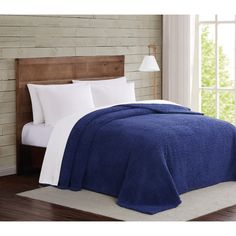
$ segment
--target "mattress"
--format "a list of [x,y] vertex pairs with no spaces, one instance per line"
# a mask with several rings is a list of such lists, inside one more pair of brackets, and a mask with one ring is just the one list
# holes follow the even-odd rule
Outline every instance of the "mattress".
[[42,124],[35,125],[31,122],[26,124],[25,124],[22,131],[22,144],[27,145],[42,147],[47,147],[47,145],[53,129],[53,126]]

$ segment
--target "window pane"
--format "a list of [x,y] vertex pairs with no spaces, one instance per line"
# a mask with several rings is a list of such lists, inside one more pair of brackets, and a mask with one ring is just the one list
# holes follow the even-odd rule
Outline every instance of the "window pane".
[[234,63],[235,57],[235,25],[233,24],[219,24],[218,29],[218,49],[219,77],[219,81],[220,87],[224,87],[233,88],[234,86],[234,74],[235,68],[234,70],[235,61]]
[[235,15],[231,14],[226,14],[228,15],[218,15],[218,21],[234,21],[235,19]]
[[208,116],[212,117],[216,117],[216,93],[215,91],[207,90],[202,90],[201,93],[201,112]]
[[199,21],[215,21],[215,15],[199,15]]
[[235,97],[234,92],[222,91],[219,92],[220,104],[220,116],[219,118],[223,120],[227,121],[234,124],[235,122]]
[[201,46],[201,86],[204,87],[215,87],[216,85],[216,78],[215,69],[216,65],[215,60],[215,25],[213,24],[204,24],[200,26]]

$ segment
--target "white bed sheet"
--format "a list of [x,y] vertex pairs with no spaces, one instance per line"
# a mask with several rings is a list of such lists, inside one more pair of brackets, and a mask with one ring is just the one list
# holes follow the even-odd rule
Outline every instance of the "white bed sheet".
[[[39,182],[43,184],[48,184],[56,186],[58,185],[59,178],[62,160],[63,159],[64,151],[66,146],[67,140],[72,129],[76,122],[88,113],[84,114],[76,114],[66,117],[62,119],[55,125],[48,144],[45,155],[41,171],[40,176]],[[147,103],[154,104],[152,103],[161,104],[171,104],[180,105],[178,104],[164,100],[146,100],[144,101],[138,101],[133,103]],[[90,111],[90,112],[101,109],[106,107],[98,107]]]
[[42,147],[47,147],[49,139],[53,130],[53,126],[42,124],[33,124],[33,122],[31,122],[26,124],[25,124],[22,131],[22,144],[27,145]]

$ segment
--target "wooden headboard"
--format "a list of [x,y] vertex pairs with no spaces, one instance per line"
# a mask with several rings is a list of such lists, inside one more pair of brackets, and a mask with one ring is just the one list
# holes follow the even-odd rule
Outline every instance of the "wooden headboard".
[[54,84],[71,83],[72,79],[89,80],[93,80],[110,79],[122,76],[124,75],[124,56],[81,56],[77,57],[68,57],[46,58],[38,58],[16,59],[16,130],[17,145],[20,145],[21,141],[21,133],[24,125],[32,120],[32,113],[30,97],[27,87],[27,83],[42,84]]

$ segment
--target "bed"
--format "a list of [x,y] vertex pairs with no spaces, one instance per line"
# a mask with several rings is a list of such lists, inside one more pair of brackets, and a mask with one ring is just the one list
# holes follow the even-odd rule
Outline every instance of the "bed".
[[[125,75],[124,74],[124,56],[83,56],[79,57],[68,57],[46,58],[38,58],[16,59],[16,135],[17,157],[17,174],[35,173],[40,171],[44,155],[46,148],[44,147],[46,143],[37,143],[37,139],[35,139],[36,132],[49,134],[50,130],[45,130],[44,127],[37,127],[30,125],[32,118],[32,112],[30,96],[27,88],[27,84],[60,84],[71,83],[73,79],[92,80],[98,80],[111,79]],[[24,129],[24,134],[22,134],[23,127],[28,124]],[[24,135],[23,142],[22,141],[22,135]],[[30,137],[30,141],[26,139]]]
[[[55,124],[47,144],[47,148],[43,161],[43,154],[40,158],[43,162],[39,182],[43,184],[56,186],[62,189],[67,189],[75,191],[86,189],[117,197],[117,202],[120,206],[148,214],[153,214],[176,207],[181,203],[180,194],[196,189],[202,188],[223,182],[236,180],[236,128],[232,124],[205,116],[180,105],[161,101],[137,102],[119,103],[107,106],[99,106],[82,113],[76,113],[62,118]],[[111,79],[124,75],[124,56],[115,57],[93,57],[61,59],[32,59],[28,61],[23,59],[18,61],[18,86],[23,80],[25,95],[27,91],[25,85],[30,82],[41,83],[47,78],[46,83],[52,83],[59,80],[52,80],[50,76],[54,78],[63,78],[60,82],[69,82],[75,78],[80,78],[85,80],[98,79]],[[20,153],[18,157],[19,166],[19,172],[29,166],[36,160],[38,147],[26,145],[18,142]],[[19,139],[22,127],[32,119],[31,111],[28,111],[28,118],[17,123]],[[19,106],[19,101],[22,101],[23,95],[18,102],[18,115],[24,114],[24,106]],[[108,95],[114,93],[108,89],[103,91],[106,100]],[[45,104],[49,103],[51,97],[47,97]],[[126,90],[119,90],[123,97]],[[27,124],[23,129],[29,128],[31,124]],[[80,74],[74,74],[77,68]],[[95,102],[95,93],[92,94]]]

